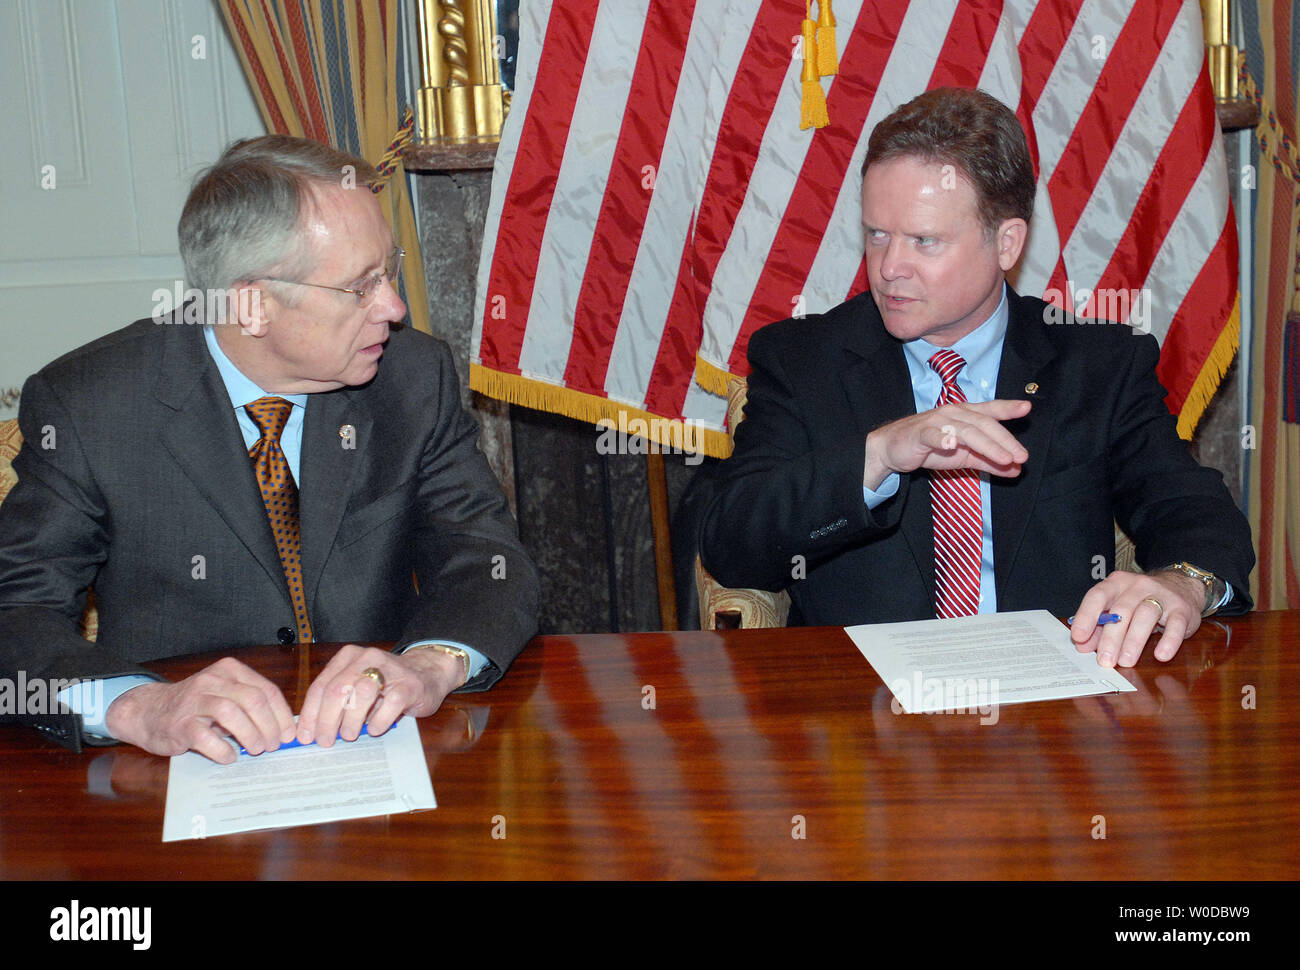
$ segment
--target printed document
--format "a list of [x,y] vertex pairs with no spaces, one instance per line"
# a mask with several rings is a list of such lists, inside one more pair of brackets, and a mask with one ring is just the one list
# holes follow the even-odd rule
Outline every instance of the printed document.
[[1094,653],[1079,653],[1070,639],[1068,628],[1045,610],[977,615],[960,618],[863,625],[846,628],[846,633],[884,681],[906,713],[963,712],[999,705],[1137,690],[1116,670],[1099,666]]
[[166,842],[263,829],[287,827],[437,808],[416,719],[404,716],[380,738],[363,734],[354,742],[338,740],[328,749],[315,744],[278,750],[257,755],[240,754],[235,764],[221,765],[193,751],[171,758],[162,841]]

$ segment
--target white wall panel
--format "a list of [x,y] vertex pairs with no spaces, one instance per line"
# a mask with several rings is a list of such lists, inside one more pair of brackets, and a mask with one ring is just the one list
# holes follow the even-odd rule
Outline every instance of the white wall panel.
[[[215,159],[228,141],[265,132],[216,5],[201,0],[0,0],[0,115],[7,150],[0,157],[0,390],[19,387],[28,375],[62,353],[152,312],[154,290],[171,287],[184,275],[176,244],[176,221],[194,174]],[[17,413],[0,405],[0,420]]]

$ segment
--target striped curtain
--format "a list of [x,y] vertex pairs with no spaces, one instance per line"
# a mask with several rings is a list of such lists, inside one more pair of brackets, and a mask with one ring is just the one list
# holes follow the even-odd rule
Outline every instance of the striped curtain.
[[1295,144],[1297,102],[1300,98],[1297,58],[1300,53],[1300,1],[1262,0],[1238,5],[1243,19],[1248,93],[1261,105],[1261,120],[1256,130],[1253,162],[1257,183],[1255,192],[1246,194],[1252,201],[1255,232],[1254,285],[1254,328],[1246,362],[1251,399],[1248,432],[1254,430],[1254,447],[1248,451],[1246,494],[1258,560],[1251,590],[1259,609],[1300,608],[1300,375],[1300,285],[1297,240],[1300,223],[1300,163]]
[[406,43],[397,0],[218,0],[268,131],[313,139],[359,156],[374,164],[388,180],[377,187],[383,211],[406,254],[401,287],[414,327],[429,333],[428,307],[419,242],[401,152],[414,132],[414,117],[405,94],[407,73]]

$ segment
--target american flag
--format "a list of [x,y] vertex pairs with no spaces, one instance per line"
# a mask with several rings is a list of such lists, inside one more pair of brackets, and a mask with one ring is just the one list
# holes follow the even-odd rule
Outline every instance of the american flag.
[[707,454],[726,455],[724,390],[727,376],[747,374],[746,347],[753,330],[784,317],[828,309],[867,287],[860,219],[860,169],[872,127],[892,109],[927,89],[951,85],[983,88],[1015,110],[1026,131],[1039,179],[1029,242],[1011,281],[1020,293],[1042,295],[1083,315],[1117,318],[1153,332],[1163,343],[1159,374],[1187,437],[1237,348],[1237,240],[1228,197],[1228,176],[1205,62],[1199,6],[1195,0],[834,0],[839,74],[822,79],[830,125],[800,129],[803,1],[792,0],[532,0],[522,5],[517,86],[497,157],[478,282],[470,383],[485,394],[595,422],[605,417],[667,444],[668,419],[692,423]]

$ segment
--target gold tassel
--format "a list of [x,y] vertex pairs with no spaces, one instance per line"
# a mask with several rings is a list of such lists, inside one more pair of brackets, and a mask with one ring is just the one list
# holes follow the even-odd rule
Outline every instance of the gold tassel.
[[825,96],[820,84],[817,60],[815,34],[816,24],[810,19],[804,19],[801,26],[804,56],[802,73],[801,130],[813,127],[820,128],[829,125],[829,120]]
[[819,76],[825,77],[838,75],[838,68],[836,29],[836,23],[831,5],[831,0],[818,0],[817,43],[817,64]]

